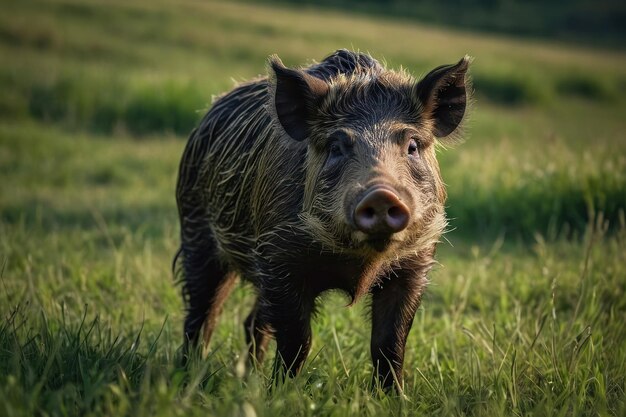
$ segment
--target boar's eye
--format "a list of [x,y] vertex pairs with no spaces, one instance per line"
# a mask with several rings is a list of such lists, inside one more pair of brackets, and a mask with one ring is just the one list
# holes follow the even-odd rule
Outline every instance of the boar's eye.
[[343,160],[344,156],[344,152],[341,143],[337,141],[333,141],[328,144],[328,155],[326,161],[326,166],[336,166],[339,162]]
[[340,144],[336,142],[334,142],[330,145],[329,152],[329,156],[332,158],[337,158],[342,156],[343,154],[342,149]]
[[342,160],[349,154],[352,141],[351,136],[342,130],[334,132],[328,139],[327,146],[328,154],[327,163],[332,164]]
[[418,155],[418,145],[415,139],[411,139],[409,142],[407,154],[410,155],[414,156]]

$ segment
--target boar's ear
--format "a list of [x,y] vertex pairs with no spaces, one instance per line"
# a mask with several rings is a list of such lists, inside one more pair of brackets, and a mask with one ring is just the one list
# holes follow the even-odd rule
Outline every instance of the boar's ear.
[[433,132],[436,137],[443,138],[454,132],[461,122],[465,113],[468,102],[468,98],[470,87],[467,71],[472,59],[468,56],[464,56],[457,64],[441,66],[428,73],[416,86],[416,92],[425,114],[429,115],[433,122]]
[[317,105],[329,90],[327,83],[302,71],[286,68],[277,56],[272,56],[268,62],[274,74],[272,87],[273,92],[272,97],[273,101],[270,105],[275,111],[277,119],[288,135],[296,141],[303,141],[310,136],[309,123]]

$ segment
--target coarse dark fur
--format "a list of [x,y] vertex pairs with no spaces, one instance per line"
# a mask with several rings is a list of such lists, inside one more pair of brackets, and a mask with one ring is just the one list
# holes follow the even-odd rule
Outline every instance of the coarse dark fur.
[[[295,374],[300,370],[309,350],[311,338],[310,322],[317,296],[329,289],[343,290],[354,302],[366,294],[372,294],[371,354],[377,377],[385,387],[401,381],[406,340],[434,261],[435,247],[446,225],[444,206],[446,196],[434,149],[441,138],[456,135],[468,102],[467,56],[455,64],[436,68],[418,82],[405,72],[390,71],[366,54],[341,49],[319,63],[300,70],[285,68],[277,57],[270,58],[269,76],[244,83],[217,99],[196,130],[191,134],[180,164],[177,192],[182,244],[176,258],[180,262],[187,315],[184,326],[185,352],[198,341],[203,326],[205,344],[209,342],[222,306],[238,276],[253,283],[259,297],[244,326],[252,357],[262,361],[270,336],[277,338],[276,375]],[[366,233],[355,226],[355,207],[369,191],[385,189],[402,202],[410,219],[405,229],[383,235]]]

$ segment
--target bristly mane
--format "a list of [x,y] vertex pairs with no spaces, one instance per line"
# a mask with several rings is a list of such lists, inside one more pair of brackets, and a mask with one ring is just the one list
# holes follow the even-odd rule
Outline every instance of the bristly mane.
[[304,70],[309,74],[329,82],[333,78],[340,74],[366,73],[379,74],[383,72],[384,68],[377,60],[366,54],[340,49],[323,60],[319,63],[311,66]]

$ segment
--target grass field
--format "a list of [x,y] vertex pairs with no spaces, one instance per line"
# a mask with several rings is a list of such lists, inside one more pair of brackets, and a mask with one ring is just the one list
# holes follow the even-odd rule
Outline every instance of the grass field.
[[[626,85],[626,53],[496,37],[326,11],[211,2],[32,0],[16,2],[0,0],[0,227],[0,416],[218,416],[473,415],[626,416]],[[408,342],[404,393],[385,395],[367,387],[371,376],[367,302],[347,309],[342,295],[328,294],[315,321],[312,353],[302,375],[269,392],[269,365],[249,375],[242,371],[244,344],[242,323],[252,303],[252,289],[242,286],[229,298],[207,360],[194,360],[188,372],[178,367],[184,309],[169,269],[179,239],[174,189],[177,164],[188,133],[216,95],[241,80],[264,73],[266,56],[277,52],[289,66],[308,63],[344,46],[370,52],[393,67],[408,67],[417,77],[434,66],[455,61],[466,53],[476,57],[472,70],[477,99],[467,128],[468,141],[440,153],[443,175],[448,187],[451,230],[441,244],[430,288],[416,319]]]

